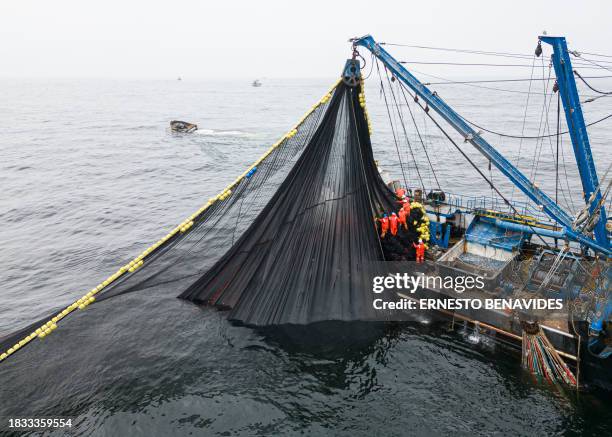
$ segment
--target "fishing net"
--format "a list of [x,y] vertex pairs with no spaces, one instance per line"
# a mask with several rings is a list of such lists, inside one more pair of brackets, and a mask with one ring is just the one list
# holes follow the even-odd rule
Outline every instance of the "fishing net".
[[185,299],[232,309],[229,318],[253,325],[284,324],[300,324],[326,320],[364,320],[376,318],[369,287],[372,261],[384,261],[384,252],[378,237],[375,216],[381,212],[397,209],[395,196],[383,182],[376,168],[369,137],[367,120],[359,98],[361,88],[339,84],[320,125],[300,158],[264,209],[242,236],[220,260],[181,295]]
[[35,339],[49,335],[63,318],[93,302],[137,291],[152,296],[173,294],[194,302],[231,310],[229,318],[249,325],[302,324],[326,320],[346,321],[380,319],[373,308],[369,284],[376,261],[414,259],[414,250],[411,243],[420,237],[417,229],[426,219],[421,208],[414,208],[409,218],[410,228],[391,238],[379,239],[375,218],[386,212],[397,210],[399,201],[381,179],[373,157],[362,85],[360,81],[348,85],[340,80],[290,131],[220,194],[158,241],[71,305],[0,339],[0,362]]
[[553,346],[546,336],[542,329],[539,326],[534,329],[533,327],[524,327],[522,338],[522,366],[540,380],[546,380],[551,383],[564,383],[571,386],[576,386],[577,382],[575,376]]
[[293,166],[315,133],[329,105],[334,87],[309,110],[302,120],[276,143],[257,161],[219,195],[210,199],[195,213],[134,259],[127,262],[117,271],[88,292],[76,302],[65,308],[59,308],[37,321],[9,333],[0,333],[0,354],[4,353],[3,359],[15,351],[46,332],[51,332],[58,322],[79,309],[84,309],[92,298],[99,301],[131,292],[142,291],[152,295],[159,291],[177,294],[183,291],[212,266],[221,255],[231,247],[266,204]]

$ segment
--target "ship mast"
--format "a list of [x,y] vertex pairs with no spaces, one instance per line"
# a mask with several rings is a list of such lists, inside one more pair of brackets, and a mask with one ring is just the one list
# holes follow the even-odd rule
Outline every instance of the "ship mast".
[[590,215],[596,214],[599,208],[599,218],[594,229],[595,240],[603,247],[610,247],[606,229],[607,217],[604,204],[600,204],[602,195],[591,149],[587,130],[582,111],[571,61],[565,37],[540,36],[539,40],[551,45],[554,51],[552,61],[557,79],[559,91],[563,106],[583,189],[584,200],[589,206]]

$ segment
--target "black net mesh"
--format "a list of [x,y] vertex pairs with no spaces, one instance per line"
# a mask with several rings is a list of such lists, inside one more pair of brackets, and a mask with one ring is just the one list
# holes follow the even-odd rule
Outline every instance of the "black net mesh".
[[157,250],[152,256],[147,257],[143,266],[106,290],[100,298],[106,298],[119,294],[172,283],[172,289],[179,292],[183,290],[212,266],[219,256],[231,247],[266,204],[282,182],[306,146],[314,136],[329,104],[324,102],[314,109],[295,130],[273,147],[263,161],[256,164],[251,174],[241,179],[228,196],[209,200],[210,206],[193,220],[194,224],[186,232],[178,233]]
[[379,176],[373,157],[365,114],[359,102],[360,85],[353,88],[341,84],[337,88],[319,126],[302,155],[267,205],[232,248],[208,271],[181,295],[185,299],[231,309],[230,318],[252,325],[299,324],[328,320],[365,320],[377,318],[371,303],[370,277],[372,261],[384,261],[383,249],[379,240],[375,220],[376,214],[396,208],[396,198]]
[[[230,318],[250,325],[301,324],[326,320],[369,320],[379,318],[371,306],[371,291],[368,285],[375,261],[415,258],[411,243],[418,238],[416,227],[422,223],[421,210],[412,210],[410,229],[393,238],[379,239],[375,218],[398,208],[396,197],[381,179],[374,161],[360,82],[352,87],[339,82],[296,126],[229,187],[172,231],[89,293],[99,301],[141,290],[148,296],[177,296],[201,304],[208,304],[230,310]],[[85,296],[69,308],[59,309],[45,318],[0,339],[0,352],[7,350],[2,359],[54,329],[55,323],[86,305],[91,297]]]
[[[269,149],[263,157],[251,167],[233,187],[230,194],[213,198],[185,222],[193,221],[193,225],[183,232],[170,233],[153,245],[142,259],[142,266],[130,272],[127,263],[119,276],[103,287],[95,296],[98,302],[119,295],[144,289],[151,294],[163,292],[178,294],[184,290],[213,265],[224,252],[228,250],[262,209],[285,178],[315,133],[330,103],[329,92],[311,109],[295,128]],[[60,316],[64,308],[59,308],[47,316],[13,332],[0,336],[0,353],[13,349],[25,336],[32,335],[54,317]]]

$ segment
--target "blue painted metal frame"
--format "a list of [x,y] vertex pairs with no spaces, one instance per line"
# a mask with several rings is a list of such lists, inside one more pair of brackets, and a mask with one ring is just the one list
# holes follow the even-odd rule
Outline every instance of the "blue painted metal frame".
[[[587,130],[582,111],[566,40],[565,37],[539,36],[541,41],[551,45],[554,51],[552,58],[560,94],[563,104],[565,114],[582,183],[585,202],[591,195],[598,187],[599,183],[591,149]],[[604,247],[609,246],[609,242],[605,226],[608,217],[602,204],[600,214],[600,218],[594,230],[595,238],[598,243]],[[597,205],[601,199],[601,191],[599,190],[591,207],[591,215],[595,212]]]
[[508,251],[512,251],[519,248],[528,235],[520,231],[508,230],[497,226],[495,221],[485,217],[476,216],[469,226],[465,233],[465,237],[466,241],[479,243],[485,246],[490,246]]
[[443,223],[430,220],[429,226],[430,232],[430,243],[442,248],[447,249],[449,245],[451,226],[450,224]]
[[471,128],[469,124],[434,92],[424,85],[374,40],[372,36],[369,35],[353,40],[353,45],[365,47],[377,57],[395,76],[409,87],[456,130],[481,153],[489,159],[503,174],[535,203],[542,206],[545,213],[555,221],[565,227],[568,238],[575,240],[609,257],[612,255],[609,245],[604,246],[590,238],[572,229],[572,217],[559,207],[550,197],[533,185],[529,179],[524,175],[481,136]]

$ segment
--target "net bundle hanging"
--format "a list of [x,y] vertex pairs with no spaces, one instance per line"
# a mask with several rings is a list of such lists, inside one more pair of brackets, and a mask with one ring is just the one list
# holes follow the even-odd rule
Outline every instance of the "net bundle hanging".
[[372,263],[386,259],[379,239],[375,219],[382,211],[391,211],[397,208],[397,199],[380,177],[373,156],[367,119],[361,99],[362,85],[359,81],[354,87],[341,82],[336,88],[321,122],[301,156],[266,206],[240,238],[212,268],[194,282],[180,297],[196,302],[231,310],[229,318],[251,325],[300,324],[326,320],[367,320],[377,318],[373,308],[370,272]]

